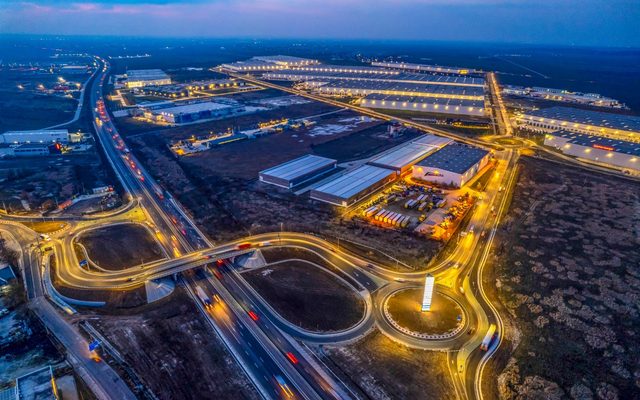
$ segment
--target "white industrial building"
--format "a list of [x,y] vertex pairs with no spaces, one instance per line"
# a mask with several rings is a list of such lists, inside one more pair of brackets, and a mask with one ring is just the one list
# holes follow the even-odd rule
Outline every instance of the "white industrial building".
[[176,124],[181,124],[194,122],[199,120],[221,118],[244,110],[242,107],[233,105],[215,102],[205,102],[201,103],[187,104],[164,108],[150,109],[145,109],[143,112],[144,117],[149,120],[157,123]]
[[297,67],[311,65],[319,63],[317,60],[288,56],[278,55],[276,56],[257,56],[248,60],[222,64],[221,67],[235,72],[253,72],[268,71],[286,69],[293,67]]
[[307,155],[259,172],[259,178],[261,182],[272,184],[281,187],[289,189],[316,178],[329,172],[335,170],[337,162],[336,160],[314,155]]
[[155,86],[171,84],[171,79],[165,72],[159,69],[145,69],[143,70],[130,70],[125,73],[127,78],[126,85],[127,88],[134,88],[148,86]]
[[386,184],[395,180],[397,176],[395,170],[368,165],[362,165],[312,190],[310,196],[313,199],[344,207],[348,206],[367,195],[381,188]]
[[55,142],[64,144],[69,143],[76,143],[81,141],[83,136],[81,133],[70,133],[65,129],[56,129],[54,130],[37,130],[15,131],[8,131],[0,135],[0,143],[11,144],[40,143],[45,143],[49,144]]
[[605,137],[613,139],[635,142],[640,142],[640,117],[626,115],[593,111],[564,107],[554,107],[530,111],[526,111],[516,116],[516,122],[520,128],[541,133],[551,133],[557,131],[564,131],[588,135]]
[[607,138],[564,131],[550,133],[545,135],[544,144],[548,146],[553,147],[565,154],[599,163],[607,164],[625,169],[640,171],[640,143],[624,141]]
[[376,156],[370,159],[367,164],[378,167],[394,170],[398,173],[403,173],[407,171],[416,163],[432,153],[440,149],[452,141],[452,140],[431,135],[425,135],[420,138],[395,147]]
[[488,108],[485,99],[481,100],[467,100],[451,98],[436,98],[412,96],[398,96],[379,94],[370,94],[360,100],[360,106],[375,109],[382,109],[406,111],[431,113],[484,118],[488,116]]
[[444,147],[438,151],[428,156],[413,166],[412,173],[413,179],[458,187],[462,187],[467,183],[483,168],[488,164],[490,157],[490,153],[485,150],[463,144],[456,143]]
[[477,74],[483,72],[475,69],[456,67],[449,67],[432,65],[398,62],[372,62],[371,65],[377,67],[406,70],[421,72],[453,74],[465,75],[470,74]]

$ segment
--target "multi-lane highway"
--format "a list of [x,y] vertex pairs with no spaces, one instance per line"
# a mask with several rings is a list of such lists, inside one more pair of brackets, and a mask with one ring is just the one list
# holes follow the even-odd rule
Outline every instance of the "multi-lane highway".
[[[102,92],[110,65],[98,57],[100,69],[90,89],[91,106],[98,140],[116,174],[132,201],[127,209],[92,220],[71,221],[71,227],[63,236],[53,238],[52,245],[58,259],[57,278],[66,285],[88,289],[123,289],[141,285],[145,281],[203,267],[199,272],[186,272],[184,278],[186,286],[204,315],[265,398],[295,397],[300,398],[351,398],[347,388],[314,360],[293,338],[316,343],[328,343],[357,339],[375,326],[392,339],[416,348],[459,350],[450,359],[458,396],[465,398],[482,398],[480,387],[483,367],[500,342],[502,326],[499,316],[484,292],[481,279],[491,245],[513,181],[517,151],[497,151],[495,172],[483,196],[476,206],[470,223],[478,229],[459,243],[447,259],[430,269],[439,282],[439,292],[454,298],[461,306],[466,316],[464,329],[453,337],[440,340],[417,339],[395,329],[381,312],[388,295],[395,290],[422,284],[426,272],[402,272],[391,270],[349,253],[318,237],[292,232],[268,233],[214,245],[200,231],[179,204],[157,184],[126,146],[119,134],[104,103]],[[308,332],[287,323],[245,282],[230,262],[216,269],[214,278],[210,269],[212,263],[219,259],[228,259],[263,246],[288,246],[310,250],[343,273],[365,300],[366,313],[357,325],[343,332],[325,335]],[[154,231],[167,255],[166,259],[119,271],[81,268],[73,250],[73,239],[84,230],[129,220],[135,215]],[[392,119],[381,113],[266,82],[242,75],[238,77],[260,85],[301,95],[381,119]],[[408,120],[393,118],[418,129],[478,145],[488,145],[474,139],[465,138]],[[488,324],[499,325],[499,337],[487,353],[477,350]],[[195,294],[197,286],[216,300],[210,307],[204,305]],[[497,125],[508,124],[507,118],[498,118]],[[500,113],[501,105],[496,102],[495,107]]]

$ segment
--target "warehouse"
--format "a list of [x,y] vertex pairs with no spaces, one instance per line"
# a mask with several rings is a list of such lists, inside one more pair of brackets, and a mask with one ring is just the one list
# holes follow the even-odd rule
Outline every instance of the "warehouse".
[[60,147],[55,148],[52,146],[61,146],[59,145],[53,145],[42,143],[27,143],[25,144],[21,144],[13,148],[13,152],[9,153],[16,157],[23,157],[40,156],[49,155],[53,153],[60,154]]
[[640,171],[640,143],[624,141],[564,131],[558,131],[545,135],[544,144],[555,148],[568,155],[632,170]]
[[479,87],[448,86],[444,85],[436,85],[398,81],[360,81],[338,80],[332,80],[327,82],[313,81],[305,82],[304,86],[305,88],[314,90],[323,95],[356,96],[365,96],[371,94],[377,94],[437,98],[467,100],[484,101],[484,89]]
[[334,67],[320,65],[322,66],[284,70],[279,70],[275,72],[267,72],[262,75],[263,79],[272,80],[299,81],[329,81],[333,80],[350,81],[368,81],[401,82],[417,84],[467,87],[484,88],[485,84],[485,79],[476,77],[443,75],[412,73],[365,67]]
[[485,100],[467,100],[448,98],[436,98],[409,96],[398,96],[379,94],[370,94],[360,100],[360,106],[375,109],[385,109],[406,111],[435,114],[443,114],[484,118],[488,117],[488,108],[486,107]]
[[566,107],[554,107],[532,111],[527,111],[516,116],[516,120],[520,128],[542,133],[551,133],[559,130],[588,135],[607,137],[612,139],[636,142],[640,142],[640,117],[578,109]]
[[453,140],[448,138],[429,134],[423,134],[418,138],[413,140],[412,143],[428,146],[437,147],[435,148],[440,149],[447,145],[453,143]]
[[388,169],[367,165],[363,165],[350,171],[311,191],[311,198],[339,206],[345,207],[350,205],[367,195],[379,189],[396,178],[396,172]]
[[143,113],[145,118],[157,123],[176,124],[180,124],[194,122],[199,120],[219,118],[227,116],[245,110],[241,107],[213,102],[198,103],[181,105],[172,107],[157,109],[145,109]]
[[127,71],[126,75],[127,79],[126,84],[127,88],[132,88],[148,86],[153,85],[166,85],[171,84],[171,80],[169,76],[163,71],[159,69],[146,69],[142,70],[131,70]]
[[82,141],[82,133],[70,133],[65,129],[57,129],[55,130],[38,130],[16,131],[8,131],[0,135],[0,143],[14,144],[33,143],[51,143],[56,142],[65,144],[68,143],[74,143]]
[[438,150],[439,147],[416,143],[412,142],[408,142],[376,156],[369,160],[367,164],[383,168],[394,170],[399,173],[403,173],[410,169],[414,164],[433,152]]
[[289,189],[309,181],[335,169],[337,164],[336,160],[314,155],[307,155],[259,172],[259,177],[260,181],[266,183]]
[[222,64],[221,67],[236,72],[244,72],[267,71],[287,69],[291,67],[317,64],[318,60],[279,55],[277,56],[257,56],[245,61],[239,61],[231,63]]
[[487,165],[490,157],[490,153],[482,149],[462,144],[459,143],[448,145],[436,152],[428,156],[413,167],[412,176],[414,179],[419,180],[457,187],[462,187],[474,177],[481,169]]
[[422,72],[465,75],[470,74],[479,74],[483,71],[473,69],[457,67],[448,67],[433,65],[419,64],[399,62],[372,62],[371,65],[373,66],[386,68],[406,70]]

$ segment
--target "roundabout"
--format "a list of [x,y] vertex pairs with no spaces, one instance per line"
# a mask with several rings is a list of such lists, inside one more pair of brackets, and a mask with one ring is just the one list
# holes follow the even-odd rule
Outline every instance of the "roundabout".
[[398,289],[385,298],[383,305],[383,313],[386,320],[397,330],[404,334],[418,339],[429,340],[441,340],[453,338],[461,332],[467,323],[465,314],[460,304],[452,297],[438,290],[434,294],[431,310],[427,312],[421,311],[422,287],[409,287]]

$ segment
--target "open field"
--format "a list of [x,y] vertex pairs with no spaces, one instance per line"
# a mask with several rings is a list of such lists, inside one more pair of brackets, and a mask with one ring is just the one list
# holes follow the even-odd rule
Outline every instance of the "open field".
[[[305,329],[315,331],[336,331],[346,329],[356,324],[362,317],[364,313],[364,302],[354,290],[331,274],[324,271],[319,267],[308,262],[299,260],[291,260],[244,272],[243,276],[270,305],[284,318],[290,322]],[[318,310],[339,310],[340,313],[324,312]]]
[[340,376],[346,376],[346,379],[372,399],[451,399],[456,397],[447,366],[446,353],[442,352],[433,352],[411,349],[393,342],[381,333],[376,332],[370,334],[356,343],[342,347],[333,347],[325,346],[324,350],[328,356],[328,365]]
[[90,192],[92,188],[110,184],[111,180],[101,160],[94,151],[89,153],[59,156],[25,157],[0,160],[0,179],[5,179],[0,182],[0,201],[9,213],[24,213],[30,210],[41,212],[54,210],[57,205],[71,199],[75,195],[84,194]]
[[449,332],[457,327],[459,323],[457,318],[462,316],[462,311],[458,305],[448,297],[434,293],[430,312],[421,312],[423,288],[413,288],[397,292],[388,299],[388,309],[392,318],[402,326],[414,332],[430,334],[443,334]]
[[497,265],[492,276],[487,279],[485,287],[494,288],[507,310],[502,314],[509,317],[504,350],[511,352],[511,357],[500,361],[498,376],[494,376],[495,385],[502,399],[531,398],[562,398],[569,395],[573,398],[628,399],[640,398],[640,278],[639,223],[640,185],[629,181],[596,174],[535,159],[525,158],[510,210],[497,239],[498,247],[491,264]]
[[159,245],[149,231],[142,226],[135,224],[118,224],[88,231],[79,236],[78,243],[83,245],[87,252],[89,259],[102,268],[110,270],[120,270],[160,259],[165,256]]
[[35,231],[39,233],[43,233],[47,234],[63,229],[69,225],[65,222],[53,221],[35,221],[33,222],[23,222],[24,225]]
[[92,316],[92,322],[121,353],[143,381],[159,399],[201,399],[205,398],[220,399],[259,399],[258,394],[222,343],[200,314],[182,287],[177,287],[174,293],[167,299],[147,306],[127,315],[116,316],[108,315]]

